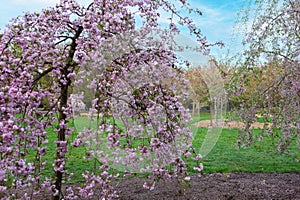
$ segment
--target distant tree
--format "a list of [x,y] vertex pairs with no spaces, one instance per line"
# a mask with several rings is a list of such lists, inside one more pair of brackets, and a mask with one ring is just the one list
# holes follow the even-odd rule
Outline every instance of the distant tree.
[[[202,75],[200,65],[199,67],[191,68],[186,71],[185,74],[186,79],[189,80],[190,86],[191,88],[190,97],[192,100],[192,104],[193,106],[192,111],[192,115],[195,115],[195,109],[201,110],[200,106],[203,105],[207,105],[211,106],[211,104],[209,90]],[[212,124],[212,115],[211,117],[211,126]],[[211,111],[210,114],[212,114]]]
[[[255,10],[254,15],[254,19],[251,29],[247,34],[244,42],[247,48],[243,54],[242,60],[245,62],[239,63],[240,69],[237,69],[237,76],[232,80],[233,92],[240,99],[239,112],[240,116],[246,122],[246,126],[240,141],[242,145],[247,145],[252,143],[257,137],[262,138],[266,135],[270,135],[279,140],[278,145],[278,150],[283,151],[294,141],[298,139],[298,146],[300,146],[300,122],[299,118],[300,108],[300,81],[299,77],[300,73],[300,67],[299,63],[300,57],[300,51],[299,47],[300,41],[299,33],[300,21],[300,2],[296,0],[273,1],[255,1],[255,4],[250,4],[250,7],[242,19],[241,23],[249,24],[249,20],[252,16],[251,10]],[[265,119],[265,123],[269,123],[271,117],[271,128],[267,129],[261,135],[255,136],[250,129],[250,125],[256,120],[258,112]],[[281,134],[277,133],[280,128]]]

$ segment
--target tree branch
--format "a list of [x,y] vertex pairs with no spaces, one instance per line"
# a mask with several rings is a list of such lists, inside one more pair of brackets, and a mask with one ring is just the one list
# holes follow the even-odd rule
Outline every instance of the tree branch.
[[[35,78],[33,82],[34,84],[38,81],[43,77],[49,73],[55,68],[51,67],[41,73],[39,75],[37,78]],[[51,64],[49,63],[44,63],[47,64]]]

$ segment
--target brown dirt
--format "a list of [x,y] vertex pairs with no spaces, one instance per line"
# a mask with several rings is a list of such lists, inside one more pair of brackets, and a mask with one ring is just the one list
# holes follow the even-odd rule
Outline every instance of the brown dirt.
[[[143,185],[146,179],[137,177],[113,182],[113,184],[118,192],[120,200],[234,200],[243,200],[264,199],[268,200],[279,199],[300,200],[300,173],[215,173],[209,174],[195,175],[191,176],[190,187],[186,188],[183,195],[179,193],[179,187],[177,186],[175,181],[160,181],[152,191],[144,189]],[[39,200],[51,200],[51,195],[45,192],[33,198]],[[77,182],[74,186],[75,187],[81,186]],[[19,190],[18,193],[23,193],[24,191]],[[14,191],[10,190],[10,194],[14,193]],[[100,199],[95,196],[94,200]]]
[[[245,126],[243,122],[237,121],[227,121],[223,124],[225,125],[221,128],[229,128],[227,129],[236,128],[243,128]],[[204,120],[200,121],[194,124],[196,127],[201,128],[206,128],[210,127],[210,120]],[[255,129],[259,128],[263,128],[264,126],[264,124],[259,122],[254,122],[251,126],[250,128],[255,128]]]
[[120,193],[120,199],[125,200],[167,200],[171,199],[190,200],[196,200],[205,199],[212,200],[248,199],[287,199],[300,200],[300,173],[286,173],[282,174],[274,173],[231,173],[229,174],[216,173],[199,176],[195,175],[191,177],[191,186],[187,188],[184,195],[178,195],[178,188],[174,182],[159,182],[155,190],[151,191],[147,190],[142,187],[145,179],[135,178],[118,182],[117,188]]

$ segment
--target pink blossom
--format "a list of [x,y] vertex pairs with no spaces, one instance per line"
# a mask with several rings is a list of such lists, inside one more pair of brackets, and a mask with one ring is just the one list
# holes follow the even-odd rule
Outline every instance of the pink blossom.
[[198,167],[193,167],[194,170],[201,172],[203,169],[203,164],[201,162]]

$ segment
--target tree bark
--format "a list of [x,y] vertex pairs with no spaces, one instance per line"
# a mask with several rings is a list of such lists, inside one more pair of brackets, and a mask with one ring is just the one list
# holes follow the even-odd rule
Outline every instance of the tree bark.
[[[75,69],[76,64],[74,62],[74,57],[77,45],[76,41],[79,37],[83,30],[83,26],[79,26],[73,38],[72,37],[72,42],[70,48],[69,54],[66,60],[66,65],[61,71],[61,73],[66,80],[67,81],[65,84],[61,83],[60,85],[61,89],[60,94],[60,104],[58,112],[59,114],[58,122],[58,128],[59,128],[57,141],[66,141],[66,129],[64,128],[59,127],[59,124],[62,122],[67,123],[67,117],[68,117],[65,113],[64,108],[68,108],[69,88],[71,85],[71,79],[67,77],[69,73],[73,73]],[[53,200],[60,200],[63,195],[62,192],[62,188],[63,172],[59,171],[56,171],[55,174],[55,189],[58,190],[58,195],[52,197]],[[56,155],[56,159],[63,159],[66,157],[61,155],[59,151],[57,151]],[[57,148],[59,148],[61,144],[57,143]]]
[[213,124],[212,119],[212,113],[213,115],[212,110],[212,102],[209,103],[210,115],[210,126],[214,125]]
[[[63,121],[67,119],[67,117],[63,110],[63,108],[65,108],[67,107],[68,95],[68,90],[69,86],[68,85],[64,85],[61,89],[61,94],[60,92],[61,97],[60,104],[59,113],[58,124]],[[61,191],[62,187],[63,173],[59,171],[58,171],[56,172],[55,173],[56,178],[55,185],[55,189],[59,191],[59,193],[58,195],[53,197],[53,200],[60,200],[60,197],[62,193]],[[58,141],[65,141],[66,139],[66,131],[64,128],[60,128],[59,132],[58,133]],[[64,155],[63,158],[57,151],[56,158],[57,159],[64,159]],[[60,147],[58,143],[57,145],[58,149]]]

